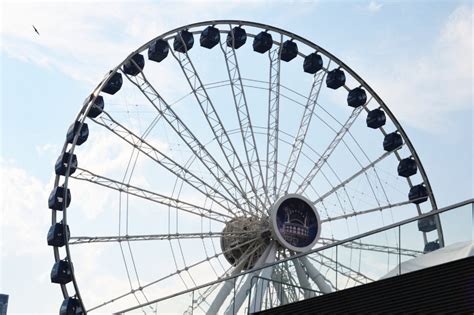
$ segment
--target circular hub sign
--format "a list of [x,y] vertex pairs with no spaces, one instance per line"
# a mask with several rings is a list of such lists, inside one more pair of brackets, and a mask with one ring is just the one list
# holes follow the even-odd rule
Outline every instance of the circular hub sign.
[[290,194],[280,198],[273,207],[271,215],[273,233],[277,240],[285,247],[291,250],[299,252],[303,252],[312,248],[319,238],[321,225],[319,216],[315,208],[309,200],[302,196],[295,194]]

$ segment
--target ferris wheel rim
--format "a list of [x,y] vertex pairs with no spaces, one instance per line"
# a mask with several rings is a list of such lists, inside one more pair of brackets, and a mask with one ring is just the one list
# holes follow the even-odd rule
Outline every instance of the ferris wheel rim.
[[[225,25],[242,26],[248,26],[271,31],[287,36],[312,48],[336,63],[340,68],[346,71],[354,78],[371,94],[393,123],[402,137],[416,163],[424,184],[428,191],[428,196],[433,210],[437,209],[436,201],[427,175],[419,157],[407,134],[405,132],[403,128],[389,108],[373,89],[354,71],[337,57],[318,45],[300,36],[282,29],[261,23],[239,20],[212,20],[185,25],[164,33],[154,38],[133,52],[108,74],[94,90],[86,100],[80,112],[78,113],[74,122],[79,122],[81,127],[86,119],[87,115],[99,93],[108,82],[114,73],[115,73],[134,55],[143,51],[151,45],[154,41],[168,37],[180,31],[205,26]],[[68,152],[71,154],[64,178],[63,188],[67,190],[72,158],[74,152],[79,135],[76,134]],[[72,272],[72,280],[76,296],[85,310],[74,272]],[[67,196],[66,194],[63,209],[63,221],[65,228],[67,225]],[[69,241],[65,243],[66,257],[72,264],[72,257],[69,248]],[[55,246],[53,250],[56,263],[60,259],[59,248]],[[64,298],[70,297],[65,285],[60,285]],[[57,212],[55,209],[52,213],[52,224],[57,223]],[[58,187],[61,175],[56,175],[54,182],[54,188]],[[68,148],[68,143],[66,140],[60,153],[64,154]],[[409,186],[413,186],[409,178],[407,178]],[[402,160],[396,151],[397,160]],[[438,226],[439,232],[442,236],[441,226]],[[228,31],[219,30],[220,33],[227,33]],[[200,34],[203,30],[195,32]],[[383,134],[386,133],[380,128]],[[421,213],[417,204],[419,213]],[[281,45],[282,43],[274,42]]]

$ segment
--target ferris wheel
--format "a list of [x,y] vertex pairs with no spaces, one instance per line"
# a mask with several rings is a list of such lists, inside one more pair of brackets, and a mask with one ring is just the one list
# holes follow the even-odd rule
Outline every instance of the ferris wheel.
[[[162,34],[135,50],[107,75],[87,98],[67,132],[63,149],[55,165],[56,178],[48,203],[52,213],[52,225],[48,233],[48,245],[53,246],[55,263],[51,273],[51,281],[59,284],[64,298],[61,308],[63,315],[92,311],[103,312],[185,313],[230,314],[245,312],[250,283],[250,275],[229,286],[218,282],[202,290],[196,290],[192,302],[161,309],[157,299],[268,265],[331,243],[438,208],[428,178],[413,145],[389,108],[361,77],[335,56],[307,39],[277,27],[246,21],[221,20],[190,24]],[[320,293],[330,293],[336,285],[327,275],[335,259],[329,255],[320,260],[296,259],[290,266],[265,269],[265,278],[284,279],[296,287],[309,287]],[[338,283],[364,282],[372,276],[361,269],[358,257],[366,251],[379,250],[361,243],[348,248],[349,264],[340,270]],[[419,223],[418,237],[424,244],[421,253],[444,246],[440,222]],[[232,289],[236,298],[228,298]]]

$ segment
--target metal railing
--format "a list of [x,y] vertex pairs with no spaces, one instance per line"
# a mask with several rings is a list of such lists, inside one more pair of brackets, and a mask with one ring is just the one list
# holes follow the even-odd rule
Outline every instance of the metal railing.
[[[208,313],[210,302],[224,285],[231,288],[218,313],[235,314],[247,314],[330,292],[337,291],[378,280],[383,277],[395,276],[411,271],[403,269],[403,263],[437,249],[436,238],[426,244],[420,236],[420,228],[430,229],[419,224],[420,221],[439,220],[443,226],[445,247],[474,241],[473,221],[474,215],[474,198],[462,202],[346,239],[334,242],[330,239],[326,239],[327,244],[311,251],[295,255],[270,264],[211,282],[194,288],[148,302],[147,305],[155,305],[157,313],[203,314]],[[298,270],[298,265],[302,268],[310,285],[301,285],[304,280]],[[243,301],[236,301],[236,296],[242,291],[245,297]],[[137,309],[133,307],[119,313],[123,313]],[[176,309],[177,305],[183,305],[183,310]],[[261,277],[263,273],[272,275],[269,277]],[[437,238],[436,230],[430,233]],[[295,284],[298,277],[300,285]],[[355,250],[360,255],[354,255]]]

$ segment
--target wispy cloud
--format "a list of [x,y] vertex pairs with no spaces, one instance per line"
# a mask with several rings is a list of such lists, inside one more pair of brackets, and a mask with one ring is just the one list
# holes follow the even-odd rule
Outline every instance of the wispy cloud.
[[[47,185],[37,178],[31,175],[11,161],[0,161],[0,189],[1,187],[0,202],[2,211],[1,215],[0,226],[3,236],[8,236],[8,239],[3,239],[0,245],[2,249],[0,252],[2,256],[7,255],[16,255],[21,256],[35,254],[42,252],[45,246],[45,239],[50,219],[45,213],[46,204],[48,195],[48,189]],[[28,246],[18,246],[18,244],[28,244]],[[44,207],[39,206],[37,205],[44,205]],[[37,237],[40,235],[45,237]]]
[[370,12],[374,13],[379,11],[382,7],[382,4],[381,4],[374,0],[373,0],[368,4],[367,8]]
[[[0,32],[2,39],[0,46],[9,56],[44,67],[58,70],[75,79],[95,85],[109,69],[115,66],[134,50],[151,39],[168,30],[195,21],[199,21],[207,18],[211,19],[233,11],[240,4],[221,2],[217,5],[212,2],[190,2],[186,4],[170,2],[157,3],[152,1],[127,2],[98,2],[92,1],[70,2],[38,2],[8,1],[2,4],[2,10],[9,13],[2,15],[2,25]],[[41,35],[39,36],[33,31],[32,24],[38,29]]]
[[466,6],[461,6],[452,12],[440,31],[436,40],[432,46],[424,47],[408,59],[400,59],[395,61],[382,71],[378,68],[370,69],[368,76],[374,87],[394,111],[400,120],[416,128],[432,132],[439,132],[448,128],[447,114],[472,108],[473,90],[473,36],[472,32],[473,12],[472,7]]

